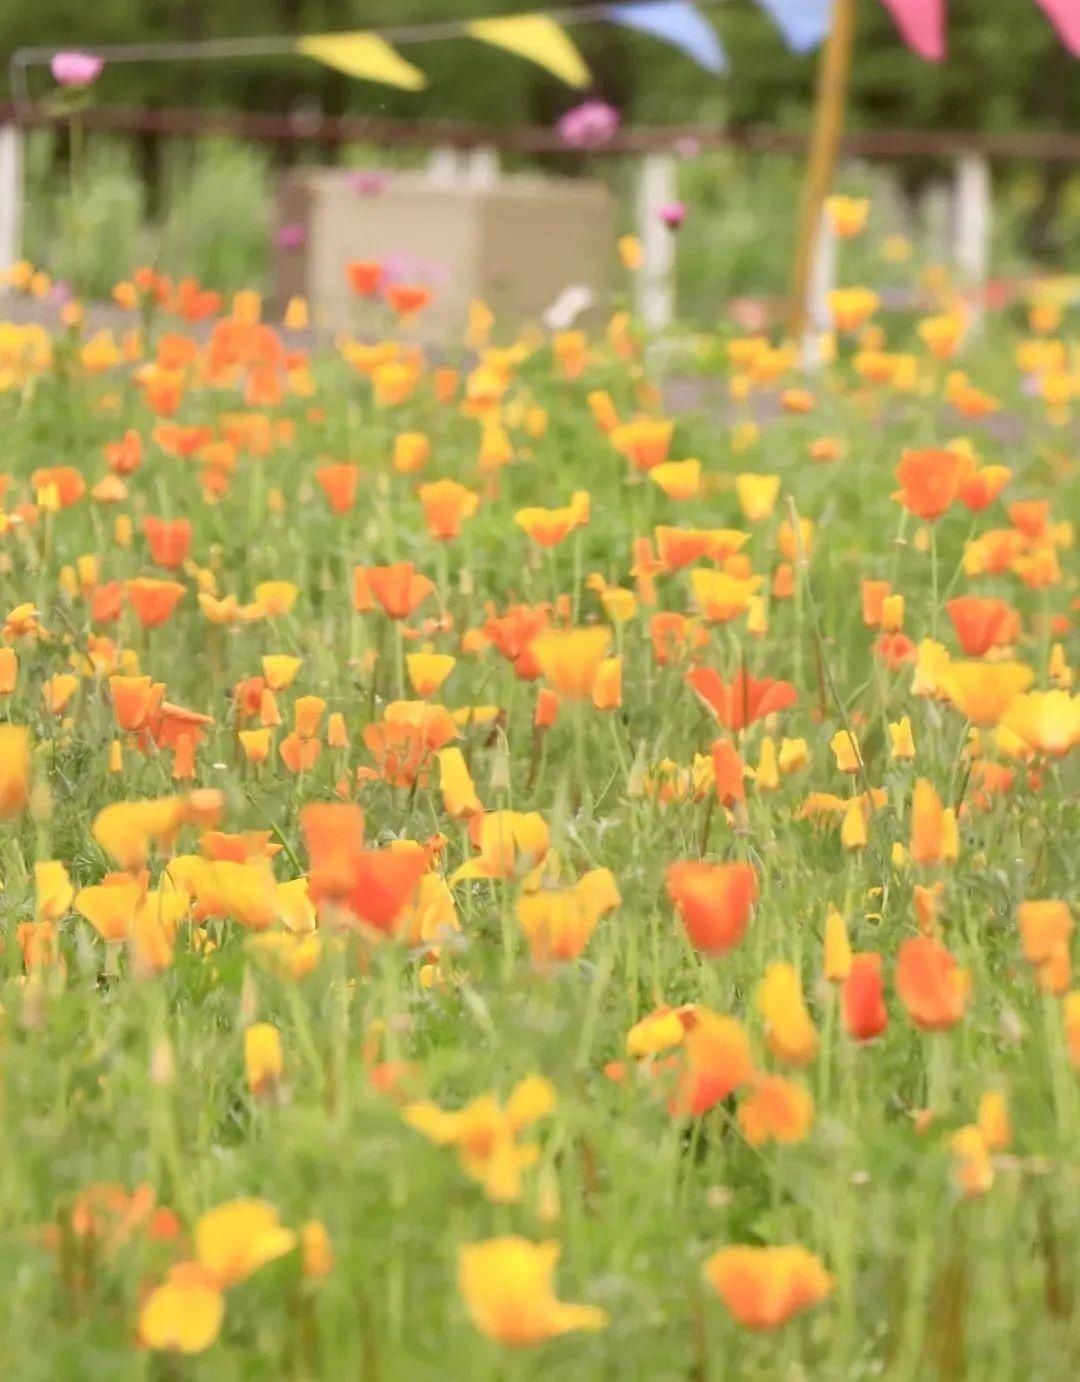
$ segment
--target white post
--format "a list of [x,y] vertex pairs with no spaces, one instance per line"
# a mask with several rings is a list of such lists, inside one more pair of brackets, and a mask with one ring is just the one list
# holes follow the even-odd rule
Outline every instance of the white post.
[[920,217],[926,240],[928,257],[933,265],[943,265],[948,257],[949,199],[949,189],[947,184],[936,180],[927,186],[920,200]]
[[991,240],[992,188],[990,166],[985,156],[978,154],[964,154],[957,159],[955,174],[955,262],[964,286],[974,292],[971,323],[976,326],[983,314],[983,290],[989,277]]
[[490,189],[498,182],[500,174],[500,164],[499,153],[494,147],[479,145],[468,152],[466,164],[466,181],[470,187],[482,190]]
[[670,325],[674,316],[675,232],[662,222],[660,212],[664,206],[677,201],[677,164],[671,153],[651,153],[645,155],[641,164],[638,187],[638,234],[643,248],[643,262],[637,278],[638,310],[646,325],[652,329],[660,330]]
[[454,146],[436,146],[430,153],[427,164],[427,177],[432,184],[441,187],[452,187],[460,181],[459,151]]
[[822,362],[821,339],[833,328],[828,298],[836,285],[838,244],[830,216],[823,212],[819,229],[809,288],[808,317],[808,331],[804,340],[802,353],[804,367],[810,369],[819,368]]
[[23,189],[22,131],[14,124],[2,124],[0,128],[0,272],[7,269],[21,257],[21,241]]

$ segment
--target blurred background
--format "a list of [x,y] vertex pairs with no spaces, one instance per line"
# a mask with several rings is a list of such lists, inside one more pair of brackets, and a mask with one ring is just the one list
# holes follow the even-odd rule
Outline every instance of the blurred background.
[[[116,279],[138,262],[153,261],[166,272],[190,273],[218,290],[267,285],[273,270],[277,179],[289,165],[321,163],[368,169],[424,166],[425,149],[388,147],[375,140],[340,146],[136,132],[87,134],[80,198],[80,279],[86,293],[105,296]],[[939,66],[921,61],[902,45],[883,5],[861,4],[849,119],[850,130],[1069,132],[1080,130],[1080,71],[1033,0],[949,0],[949,58]],[[300,58],[110,67],[94,87],[97,106],[283,113],[300,125],[319,113],[416,120],[453,119],[502,129],[522,125],[549,127],[581,98],[536,67],[460,39],[407,49],[431,79],[427,90],[413,94],[357,81]],[[604,23],[571,30],[595,77],[596,94],[620,110],[625,128],[660,124],[715,128],[760,125],[799,131],[808,125],[816,59],[792,55],[754,0],[729,0],[706,9],[731,57],[730,73],[713,77],[662,43]],[[6,59],[19,47],[310,33],[496,15],[522,8],[504,0],[36,0],[0,0],[0,53],[4,58],[2,101],[10,100]],[[680,159],[677,191],[691,210],[679,239],[677,301],[686,320],[707,321],[723,301],[744,294],[782,294],[790,267],[801,160],[790,154],[723,151]],[[845,278],[887,285],[891,274],[934,263],[945,254],[941,190],[952,176],[947,156],[844,163],[839,188],[874,200],[877,235],[845,250]],[[994,160],[993,273],[1012,276],[1038,268],[1059,272],[1080,261],[1080,173],[1070,162],[1013,157]],[[66,125],[30,130],[25,145],[24,253],[62,279],[69,266],[71,200],[63,195],[71,152]],[[634,170],[631,158],[569,151],[530,158],[505,156],[504,167],[538,166],[561,175],[603,178],[616,193],[620,229],[634,226]],[[32,96],[48,94],[48,69],[31,71]]]

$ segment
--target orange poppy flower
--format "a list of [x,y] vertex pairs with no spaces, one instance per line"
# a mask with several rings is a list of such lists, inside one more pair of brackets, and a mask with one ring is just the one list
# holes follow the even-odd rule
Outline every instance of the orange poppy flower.
[[940,448],[934,449],[906,451],[895,473],[901,488],[891,496],[910,512],[925,521],[933,521],[941,517],[958,497],[961,484],[972,467],[971,458],[955,451]]
[[8,820],[20,814],[28,801],[31,766],[29,730],[24,725],[0,724],[0,819]]
[[119,728],[130,733],[136,732],[144,727],[148,719],[160,704],[166,690],[165,683],[154,683],[149,676],[131,676],[115,675],[108,678],[114,712]]
[[677,1116],[699,1117],[753,1078],[754,1071],[749,1042],[745,1029],[737,1019],[718,1015],[705,1008],[694,1007],[678,1011],[677,1022],[686,1029],[683,1044],[685,1058],[677,1088],[671,1102],[671,1112]]
[[852,954],[849,973],[844,981],[841,996],[843,1019],[846,1031],[851,1038],[859,1042],[872,1040],[883,1032],[888,1024],[888,1014],[884,1000],[884,987],[882,957],[873,951]]
[[1070,905],[1062,900],[1028,900],[1018,906],[1017,916],[1025,961],[1035,967],[1041,988],[1047,992],[1060,995],[1068,991],[1070,979],[1069,941],[1074,927]]
[[785,1146],[806,1139],[813,1124],[814,1100],[807,1089],[786,1077],[770,1075],[759,1078],[738,1108],[738,1125],[750,1146],[759,1147],[771,1142]]
[[648,471],[667,460],[675,423],[660,419],[641,418],[631,422],[618,425],[610,431],[610,439],[615,449],[628,460],[635,469]]
[[590,495],[583,490],[574,494],[569,504],[558,508],[527,507],[514,514],[514,523],[541,547],[551,548],[559,544],[572,531],[588,522],[590,515]]
[[931,937],[922,935],[902,941],[898,952],[895,979],[897,994],[915,1025],[925,1031],[943,1030],[951,1027],[963,1017],[970,991],[970,977],[943,944]]
[[420,486],[418,493],[423,508],[425,524],[430,535],[437,540],[445,541],[455,538],[460,534],[463,520],[474,515],[479,503],[479,495],[453,479],[443,479]]
[[85,480],[79,470],[71,466],[55,466],[35,470],[31,476],[31,483],[35,491],[39,493],[44,490],[54,490],[56,495],[56,506],[61,509],[66,508],[78,501],[84,495],[86,488]]
[[714,1254],[705,1264],[705,1277],[734,1319],[745,1328],[762,1331],[775,1329],[800,1312],[820,1303],[832,1293],[834,1282],[819,1258],[799,1245],[770,1247],[730,1246]]
[[719,722],[732,732],[739,732],[755,721],[793,706],[797,701],[797,691],[789,682],[769,678],[755,679],[741,667],[730,685],[726,684],[715,669],[701,667],[688,672],[686,679],[691,688],[712,712]]
[[955,862],[960,852],[955,811],[951,808],[944,808],[935,787],[928,779],[920,778],[915,783],[912,800],[912,826],[909,852],[913,861],[920,866]]
[[993,648],[1006,646],[1016,641],[1020,633],[1020,617],[1018,612],[1003,599],[966,596],[952,599],[945,604],[964,653],[969,659],[982,657]]
[[396,620],[403,620],[409,617],[419,605],[435,591],[435,585],[429,578],[418,573],[411,562],[401,562],[390,565],[367,568],[366,575],[371,592],[389,617]]
[[863,579],[861,589],[862,616],[864,624],[870,628],[877,628],[881,626],[884,602],[892,594],[890,581]]
[[355,504],[361,469],[355,464],[343,462],[329,464],[318,467],[315,472],[315,478],[325,494],[333,512],[340,514],[348,513]]
[[998,496],[1011,477],[1012,472],[1006,467],[1001,465],[992,465],[974,469],[961,483],[959,495],[960,502],[972,512],[980,512],[989,506]]
[[156,565],[175,570],[182,566],[190,551],[192,536],[191,522],[183,518],[170,521],[159,517],[149,516],[143,520],[143,530],[148,542],[153,560]]
[[703,861],[680,861],[667,866],[665,877],[668,894],[675,905],[692,944],[706,953],[723,953],[738,944],[744,935],[758,891],[757,875],[752,866],[744,862],[713,864]]
[[138,577],[124,582],[124,592],[141,625],[145,628],[159,627],[168,621],[181,598],[187,593],[186,587],[177,582],[146,577]]
[[734,555],[749,541],[749,535],[736,529],[692,529],[658,526],[655,533],[660,569],[674,571],[704,558],[721,563]]
[[532,645],[539,634],[549,626],[551,619],[551,607],[544,605],[528,606],[516,604],[500,615],[491,614],[484,623],[483,633],[500,654],[513,664],[515,676],[523,680],[535,680],[543,674],[532,652]]

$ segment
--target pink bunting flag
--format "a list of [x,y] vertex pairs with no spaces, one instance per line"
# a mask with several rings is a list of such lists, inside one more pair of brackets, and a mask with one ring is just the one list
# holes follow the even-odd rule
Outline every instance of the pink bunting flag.
[[1080,0],[1036,0],[1045,12],[1067,48],[1075,56],[1080,57]]
[[[928,61],[942,61],[945,55],[945,0],[883,0],[904,40],[911,49]],[[1073,7],[1071,0],[1050,0],[1064,8]]]

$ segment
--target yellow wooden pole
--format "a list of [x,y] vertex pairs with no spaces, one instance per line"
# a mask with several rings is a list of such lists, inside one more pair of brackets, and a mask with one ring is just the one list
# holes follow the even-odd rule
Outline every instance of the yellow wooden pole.
[[846,113],[848,86],[854,42],[857,0],[833,0],[831,27],[818,68],[813,124],[804,179],[787,326],[789,339],[800,344],[807,328],[809,288],[825,200],[831,192]]

